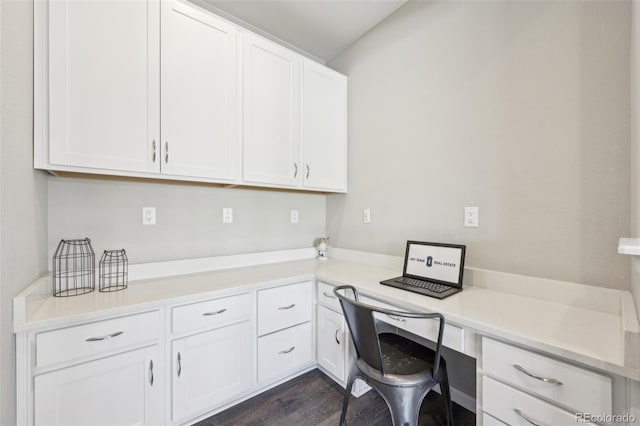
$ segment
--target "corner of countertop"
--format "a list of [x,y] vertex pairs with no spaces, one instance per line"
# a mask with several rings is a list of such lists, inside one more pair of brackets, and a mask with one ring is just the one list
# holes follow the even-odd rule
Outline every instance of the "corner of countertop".
[[46,301],[53,293],[51,274],[47,273],[39,278],[33,283],[13,298],[13,329],[14,333],[20,332],[28,320]]

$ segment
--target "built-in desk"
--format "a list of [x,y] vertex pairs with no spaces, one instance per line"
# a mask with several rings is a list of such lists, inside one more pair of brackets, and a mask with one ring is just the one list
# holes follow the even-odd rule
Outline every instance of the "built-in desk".
[[[312,259],[313,249],[272,254],[255,254],[248,256],[259,264],[268,261],[276,263],[248,266],[247,256],[225,257],[223,261],[171,262],[167,264],[130,266],[130,273],[134,280],[125,291],[110,293],[92,292],[82,296],[63,298],[51,297],[49,278],[44,277],[14,299],[14,329],[17,334],[18,415],[26,424],[32,396],[29,379],[36,368],[31,353],[34,335],[47,331],[117,317],[158,310],[163,319],[167,307],[248,292],[263,288],[316,279],[331,285],[351,284],[358,288],[364,296],[404,309],[441,312],[448,323],[464,330],[463,354],[477,359],[478,424],[496,420],[482,412],[483,386],[488,393],[507,385],[514,388],[514,398],[521,397],[525,404],[530,395],[516,393],[529,390],[495,372],[483,371],[483,354],[492,342],[541,357],[541,363],[559,362],[610,378],[613,399],[612,412],[621,414],[640,408],[640,365],[638,320],[631,296],[628,292],[546,280],[469,268],[465,270],[465,290],[442,301],[382,285],[378,281],[400,275],[402,259],[343,250],[332,250],[333,259],[318,261]],[[544,403],[556,401],[554,394],[546,395],[541,391],[535,394]],[[156,273],[184,273],[178,276],[152,277]],[[573,407],[559,399],[560,408]]]

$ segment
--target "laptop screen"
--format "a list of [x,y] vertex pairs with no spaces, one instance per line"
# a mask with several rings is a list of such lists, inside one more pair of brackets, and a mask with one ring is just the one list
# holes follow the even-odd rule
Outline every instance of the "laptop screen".
[[408,277],[422,279],[452,286],[458,288],[462,288],[462,281],[464,266],[465,245],[457,245],[412,241],[408,241],[407,245],[403,275]]

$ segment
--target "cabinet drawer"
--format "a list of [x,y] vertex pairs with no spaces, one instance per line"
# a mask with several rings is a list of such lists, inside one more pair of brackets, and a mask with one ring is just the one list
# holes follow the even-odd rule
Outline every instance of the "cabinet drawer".
[[[389,324],[431,341],[436,342],[438,337],[439,323],[438,319],[425,319],[405,318],[390,316],[383,314],[376,314],[377,318]],[[464,352],[464,329],[446,322],[446,319],[443,337],[443,345],[462,353]],[[403,311],[404,309],[368,298],[362,296],[361,300],[365,303],[394,310]]]
[[[483,380],[483,411],[510,425],[532,426],[531,424],[554,426],[573,425],[577,423],[576,416],[553,405],[485,376]],[[592,423],[583,423],[592,425]]]
[[310,281],[278,287],[258,291],[258,334],[261,336],[275,331],[311,320],[312,314],[312,286]]
[[251,301],[251,297],[249,293],[221,298],[175,307],[172,310],[172,333],[177,334],[192,330],[207,329],[214,328],[218,326],[250,318],[252,309]]
[[482,420],[482,425],[485,426],[505,426],[506,424],[498,420],[484,412],[483,411]]
[[311,323],[308,322],[258,339],[258,381],[261,383],[271,379],[276,379],[301,368],[312,361],[312,336]]
[[161,328],[160,315],[158,310],[141,314],[118,318],[36,334],[36,367],[42,367],[58,363],[109,352],[122,348],[138,345],[158,339],[161,334]]
[[333,294],[334,286],[322,282],[318,282],[317,287],[317,302],[332,310],[339,313],[342,313],[342,310],[339,301],[335,295]]
[[[485,373],[528,390],[531,393],[545,397],[578,412],[603,413],[612,413],[612,383],[611,378],[591,371],[518,348],[484,337],[482,343],[483,369]],[[542,380],[543,378],[554,379],[562,384]],[[520,369],[538,377],[532,377]]]

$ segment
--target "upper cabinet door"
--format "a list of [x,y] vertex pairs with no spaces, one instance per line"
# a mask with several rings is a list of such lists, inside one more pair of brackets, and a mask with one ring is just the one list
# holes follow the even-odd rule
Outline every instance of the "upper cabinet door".
[[181,1],[165,1],[162,6],[161,104],[162,116],[162,172],[176,175],[228,180],[239,180],[240,160],[240,144],[239,133],[240,117],[238,61],[239,39],[238,31],[235,27],[198,7]]
[[48,129],[36,129],[36,138],[49,138],[49,160],[50,164],[127,171],[146,172],[159,170],[159,39],[160,9],[158,0],[126,1],[99,0],[91,1],[57,0],[38,4],[36,11],[36,47],[38,54],[35,65],[38,70],[48,68],[48,72],[35,74],[41,79],[36,83],[36,99],[45,106],[36,105],[36,114],[48,114],[48,120],[38,117],[39,122],[48,123]]
[[300,84],[301,58],[291,51],[259,37],[246,33],[244,39],[244,92],[243,175],[244,181],[291,187],[299,186],[303,172],[300,160]]
[[332,191],[346,191],[347,130],[347,77],[319,64],[305,61],[303,76],[303,93],[302,97],[303,111],[303,147],[304,169],[304,188]]

